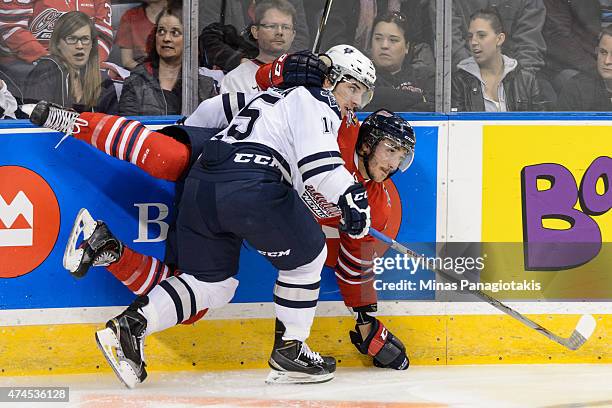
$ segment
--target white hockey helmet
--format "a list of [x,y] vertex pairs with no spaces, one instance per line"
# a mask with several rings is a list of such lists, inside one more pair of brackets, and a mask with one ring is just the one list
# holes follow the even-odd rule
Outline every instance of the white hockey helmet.
[[348,76],[358,81],[366,86],[367,90],[364,94],[362,100],[361,109],[371,101],[373,94],[374,84],[376,80],[376,72],[373,62],[360,51],[356,48],[350,45],[343,45],[337,45],[329,49],[326,54],[331,60],[332,65],[329,74],[329,78],[332,83],[333,88]]

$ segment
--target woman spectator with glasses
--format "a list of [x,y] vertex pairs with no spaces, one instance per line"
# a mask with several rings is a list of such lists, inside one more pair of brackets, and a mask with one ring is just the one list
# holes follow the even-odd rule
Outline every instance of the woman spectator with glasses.
[[428,45],[422,43],[416,44],[407,37],[406,17],[401,12],[391,12],[377,18],[374,23],[371,38],[371,54],[376,70],[377,78],[373,101],[368,106],[368,110],[377,110],[384,106],[395,111],[434,111],[435,66],[432,52]]
[[109,113],[117,113],[117,98],[111,81],[105,73],[101,71],[98,52],[98,34],[90,17],[79,11],[73,11],[65,14],[56,22],[49,46],[49,55],[44,57],[40,58],[36,66],[30,73],[26,82],[25,93],[25,101],[34,101],[45,100],[56,103],[65,107],[70,107],[80,112],[87,111],[95,111]]
[[[171,5],[158,15],[153,37],[153,42],[148,60],[136,66],[124,83],[119,104],[119,111],[122,116],[149,115],[176,115],[181,114],[182,106],[182,64],[184,48],[184,39],[182,17],[182,8],[178,5]],[[198,83],[199,102],[217,94],[212,79],[199,74]]]

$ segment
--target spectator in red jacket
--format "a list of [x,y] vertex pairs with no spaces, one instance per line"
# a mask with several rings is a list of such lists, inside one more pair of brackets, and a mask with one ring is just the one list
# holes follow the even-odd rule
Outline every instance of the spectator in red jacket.
[[146,59],[150,51],[147,46],[148,39],[155,27],[155,22],[160,12],[162,12],[167,5],[167,0],[145,0],[143,5],[127,10],[121,18],[115,41],[115,44],[120,47],[121,53],[121,62],[124,67],[131,70]]

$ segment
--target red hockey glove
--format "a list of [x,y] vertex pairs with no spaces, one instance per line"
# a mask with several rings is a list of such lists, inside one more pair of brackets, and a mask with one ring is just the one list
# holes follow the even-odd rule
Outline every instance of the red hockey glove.
[[373,319],[371,330],[365,341],[361,336],[359,332],[358,325],[355,326],[355,331],[349,331],[351,341],[362,354],[371,355],[374,359],[374,365],[383,368],[392,368],[398,370],[406,370],[410,363],[405,351],[405,347],[400,340],[387,330],[385,326],[377,319]]

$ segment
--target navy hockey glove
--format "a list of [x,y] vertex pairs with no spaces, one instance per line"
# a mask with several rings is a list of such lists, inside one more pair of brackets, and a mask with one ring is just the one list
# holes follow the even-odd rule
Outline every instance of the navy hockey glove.
[[340,231],[347,233],[352,238],[358,239],[362,238],[368,234],[371,223],[370,209],[367,198],[367,192],[360,182],[349,187],[344,194],[340,196],[338,203],[342,216],[339,227]]
[[358,325],[354,326],[356,331],[349,331],[351,341],[362,354],[371,355],[374,359],[374,365],[381,368],[390,368],[398,370],[406,370],[410,363],[405,351],[405,347],[400,340],[387,330],[385,326],[377,318],[372,321],[371,331],[365,340],[360,335]]

